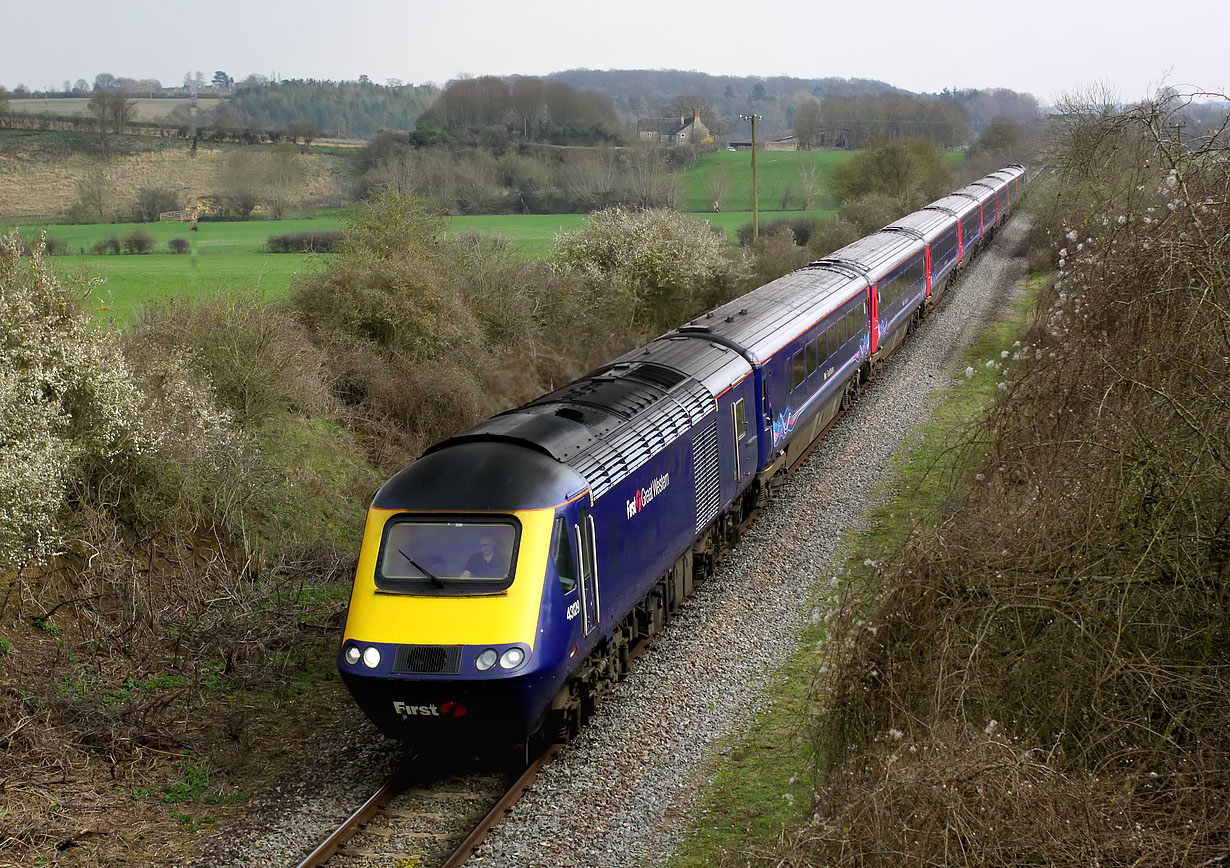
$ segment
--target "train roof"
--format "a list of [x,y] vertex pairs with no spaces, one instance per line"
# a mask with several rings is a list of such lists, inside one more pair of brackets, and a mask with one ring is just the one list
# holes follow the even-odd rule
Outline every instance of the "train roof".
[[953,212],[960,220],[976,209],[977,201],[965,195],[950,194],[926,206],[923,210],[933,209],[943,212]]
[[[500,414],[430,448],[411,468],[436,455],[472,456],[475,450],[460,451],[459,446],[520,447],[528,462],[532,453],[567,467],[578,484],[576,491],[563,491],[564,485],[548,489],[558,499],[535,504],[540,507],[554,505],[590,487],[595,498],[692,429],[716,408],[715,388],[724,383],[722,390],[750,373],[751,367],[730,348],[692,341],[687,353],[656,342],[519,408]],[[504,499],[521,502],[512,491]]]
[[886,275],[906,257],[923,249],[923,241],[901,232],[881,231],[856,241],[830,254],[815,264],[835,266],[851,270],[864,276],[870,283],[874,283]]
[[954,192],[953,195],[963,197],[975,199],[981,204],[992,197],[994,193],[994,188],[980,182],[974,182]]
[[906,216],[885,227],[883,231],[897,231],[920,237],[928,243],[932,242],[947,230],[955,226],[955,218],[950,214],[939,210],[923,208]]
[[687,374],[702,383],[714,396],[718,396],[750,374],[752,369],[746,358],[734,348],[717,342],[701,341],[673,332],[665,335],[616,359],[606,370],[615,369],[643,362],[649,362]]
[[971,183],[970,187],[978,187],[989,188],[997,194],[1002,190],[1006,188],[1008,182],[1004,179],[993,175],[989,175]]
[[550,506],[564,502],[586,490],[585,482],[576,471],[544,454],[510,442],[475,441],[454,443],[447,449],[432,450],[391,477],[374,495],[372,507],[383,509],[426,511],[441,513],[476,512],[506,512]]
[[668,335],[688,339],[703,338],[735,349],[754,364],[762,364],[799,334],[867,287],[866,280],[843,270],[813,265],[794,271],[689,322]]

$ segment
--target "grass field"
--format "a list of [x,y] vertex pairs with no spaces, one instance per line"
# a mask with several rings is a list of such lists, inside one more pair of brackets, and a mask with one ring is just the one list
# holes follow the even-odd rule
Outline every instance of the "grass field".
[[144,305],[178,297],[206,297],[225,290],[252,291],[271,298],[286,295],[296,276],[309,274],[324,267],[324,257],[303,254],[257,255],[246,253],[215,253],[201,256],[175,255],[120,256],[108,255],[65,256],[57,257],[54,264],[58,271],[78,270],[104,281],[93,290],[94,315],[97,319],[122,324],[132,321]]
[[[850,158],[854,152],[838,151],[757,151],[758,200],[761,212],[802,209],[803,205],[799,171],[800,166],[809,165],[818,169],[821,188],[813,207],[829,209],[835,207],[826,181],[834,168]],[[722,200],[722,210],[751,210],[751,152],[718,151],[702,158],[683,175],[684,195],[683,210],[694,212],[713,212],[713,196],[709,189],[713,179],[724,174],[729,187]],[[783,208],[783,195],[788,200]]]
[[191,231],[188,224],[180,222],[94,224],[56,224],[13,227],[0,227],[0,232],[19,227],[22,235],[31,238],[44,231],[50,236],[66,243],[73,254],[88,253],[93,244],[114,236],[122,237],[132,231],[144,231],[155,239],[157,254],[169,253],[167,242],[174,238],[186,238],[192,243],[194,251],[201,254],[226,253],[262,253],[270,236],[296,232],[337,230],[342,228],[349,216],[349,209],[334,209],[330,216],[276,221],[257,220],[251,221],[200,222],[196,231]]
[[[46,99],[12,99],[9,104],[12,111],[39,114],[68,115],[85,115],[90,97],[53,97]],[[167,115],[178,106],[189,106],[192,100],[176,98],[134,98],[129,101],[135,104],[134,120],[143,121],[157,120]],[[203,114],[210,113],[218,104],[224,104],[226,100],[201,98],[196,101],[198,111]]]

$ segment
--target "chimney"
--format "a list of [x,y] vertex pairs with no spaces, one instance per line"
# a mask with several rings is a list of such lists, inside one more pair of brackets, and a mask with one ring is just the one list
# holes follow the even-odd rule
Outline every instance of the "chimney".
[[680,121],[681,126],[684,125],[685,121],[685,112],[681,108],[681,112]]

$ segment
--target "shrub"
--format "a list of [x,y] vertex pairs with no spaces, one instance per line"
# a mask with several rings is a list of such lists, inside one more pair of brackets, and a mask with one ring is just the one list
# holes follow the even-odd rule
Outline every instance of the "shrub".
[[175,191],[167,188],[155,187],[142,187],[137,193],[137,211],[141,222],[157,222],[161,214],[165,212],[177,211],[184,207],[179,194]]
[[866,594],[833,620],[817,748],[827,760],[816,825],[804,833],[807,864],[946,864],[956,852],[967,865],[1201,864],[1223,858],[1230,817],[1230,650],[1230,593],[1230,473],[1225,454],[1230,421],[1230,266],[1227,144],[1213,136],[1181,149],[1169,138],[1176,116],[1157,104],[1088,113],[1088,99],[1054,119],[1063,145],[1051,157],[1058,183],[1029,194],[1049,199],[1032,257],[1049,242],[1056,275],[1043,285],[1028,335],[966,376],[994,377],[997,397],[965,440],[965,461],[939,513],[889,559],[855,578]]
[[191,244],[189,240],[185,238],[173,238],[168,241],[168,246],[174,254],[185,254],[189,252],[191,248]]
[[40,238],[46,254],[55,256],[68,254],[68,246],[66,241],[45,234]]
[[879,194],[895,198],[904,204],[906,211],[913,210],[947,192],[951,188],[952,172],[941,149],[932,141],[925,139],[903,139],[899,140],[875,140],[834,169],[830,181],[842,202],[872,194]]
[[146,231],[139,229],[125,234],[120,239],[120,244],[126,254],[148,254],[154,249],[155,242],[152,236]]
[[267,247],[271,253],[327,253],[332,252],[342,236],[342,231],[306,231],[272,236],[267,241]]
[[118,236],[113,235],[108,238],[94,243],[91,247],[91,252],[97,255],[112,254],[119,254],[121,250],[121,243]]
[[[802,217],[794,218],[781,218],[765,221],[761,221],[759,234],[762,238],[778,234],[782,228],[789,230],[793,239],[793,243],[799,246],[807,245],[816,226],[815,222],[812,218]],[[753,230],[753,224],[749,222],[739,227],[736,232],[740,246],[748,247],[752,244]]]
[[89,287],[60,283],[37,246],[23,259],[20,238],[12,233],[0,240],[0,332],[7,337],[0,344],[0,441],[6,449],[0,479],[0,566],[10,568],[44,560],[58,550],[65,538],[67,491],[86,465],[109,462],[117,453],[140,448],[141,436],[137,411],[139,397],[130,373],[113,340],[91,329],[81,303]]
[[780,221],[768,234],[762,233],[759,242],[751,247],[753,255],[751,263],[752,275],[756,284],[761,285],[799,268],[811,260],[806,249],[796,244],[794,235],[786,221]]
[[552,259],[557,267],[580,274],[588,281],[601,283],[621,299],[630,322],[642,327],[672,326],[693,314],[714,288],[741,271],[741,263],[729,257],[724,233],[715,230],[708,223],[665,209],[634,211],[618,206],[593,213],[581,229],[558,234]]
[[327,388],[324,383],[322,354],[312,345],[304,329],[287,312],[254,295],[225,293],[200,301],[179,299],[145,309],[130,337],[131,345],[155,345],[166,358],[180,353],[205,375],[215,395],[240,426],[254,428],[269,420],[287,414],[315,415],[326,406]]

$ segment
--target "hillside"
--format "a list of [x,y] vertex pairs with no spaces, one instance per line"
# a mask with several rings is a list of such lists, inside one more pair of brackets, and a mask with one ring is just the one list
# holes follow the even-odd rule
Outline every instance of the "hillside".
[[[0,221],[44,221],[70,217],[83,198],[93,198],[109,219],[135,211],[138,192],[143,188],[163,188],[173,191],[180,202],[220,193],[232,175],[231,155],[243,151],[266,154],[269,148],[233,146],[189,148],[186,142],[126,137],[127,152],[104,157],[93,152],[93,147],[75,147],[80,143],[92,145],[94,137],[84,133],[55,133],[31,134],[16,130],[0,130]],[[313,205],[340,204],[347,191],[348,160],[326,153],[299,154],[298,158],[301,180],[297,195],[303,203]]]

